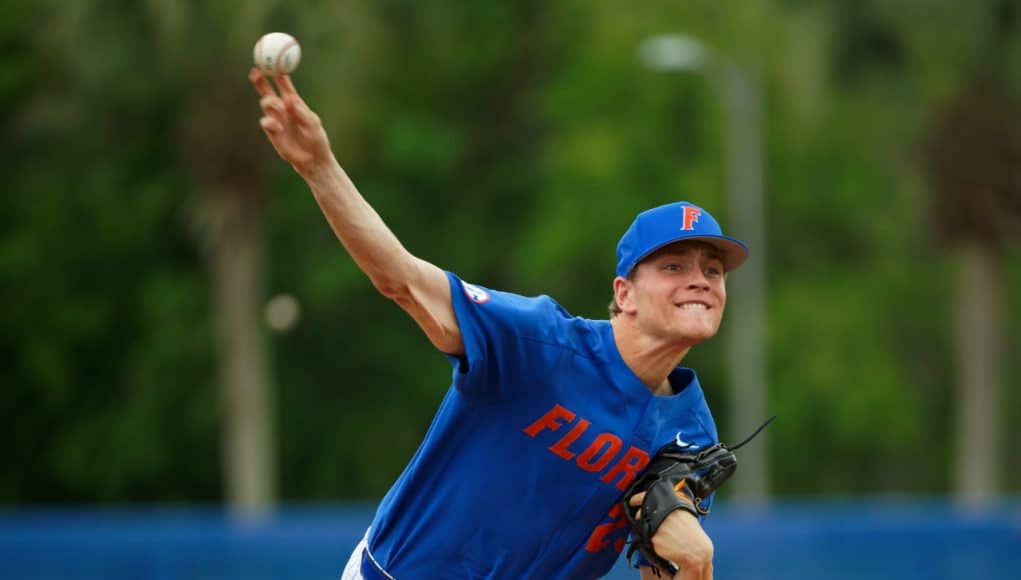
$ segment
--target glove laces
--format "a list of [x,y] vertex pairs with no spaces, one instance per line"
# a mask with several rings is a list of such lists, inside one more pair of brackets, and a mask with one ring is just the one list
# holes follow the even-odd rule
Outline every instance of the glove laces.
[[729,448],[733,451],[738,449],[746,444],[756,437],[757,435],[773,421],[778,417],[774,415],[761,424],[757,429],[747,437],[739,443]]

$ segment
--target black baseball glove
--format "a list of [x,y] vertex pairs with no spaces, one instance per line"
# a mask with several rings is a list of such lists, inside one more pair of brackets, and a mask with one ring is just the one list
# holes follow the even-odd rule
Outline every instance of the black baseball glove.
[[[622,505],[630,524],[632,539],[627,555],[629,561],[636,549],[659,569],[675,574],[679,569],[676,565],[657,554],[653,548],[652,538],[666,517],[675,510],[682,509],[696,516],[709,514],[705,501],[736,471],[737,463],[734,451],[751,440],[776,417],[772,417],[742,442],[732,447],[720,443],[701,450],[695,450],[690,446],[682,446],[676,443],[667,444],[656,453],[646,470],[629,487],[622,498]],[[630,506],[631,498],[642,492],[646,494],[640,506]]]

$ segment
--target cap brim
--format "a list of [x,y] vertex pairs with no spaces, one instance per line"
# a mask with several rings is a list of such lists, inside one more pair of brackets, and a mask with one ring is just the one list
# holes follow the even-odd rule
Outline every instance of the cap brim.
[[749,252],[744,243],[734,238],[726,236],[699,235],[697,236],[680,237],[663,243],[651,249],[635,261],[635,266],[652,254],[666,246],[676,243],[687,241],[702,241],[715,247],[720,251],[724,269],[728,272],[735,270],[747,260]]
[[690,239],[703,241],[718,248],[721,252],[725,270],[729,272],[734,270],[743,264],[749,256],[749,252],[744,243],[734,238],[723,236],[697,236]]

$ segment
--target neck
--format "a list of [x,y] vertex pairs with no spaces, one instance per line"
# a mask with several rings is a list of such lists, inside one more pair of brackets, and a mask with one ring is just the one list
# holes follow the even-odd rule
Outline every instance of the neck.
[[642,333],[625,314],[619,314],[611,320],[616,345],[624,361],[654,395],[668,395],[674,393],[667,377],[677,366],[694,344],[694,342],[670,343]]

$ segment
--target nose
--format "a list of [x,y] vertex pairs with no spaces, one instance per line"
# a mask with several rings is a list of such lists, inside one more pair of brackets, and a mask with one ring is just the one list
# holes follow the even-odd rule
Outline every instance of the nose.
[[687,287],[692,290],[700,289],[706,291],[710,290],[711,286],[701,269],[695,269],[688,282]]

